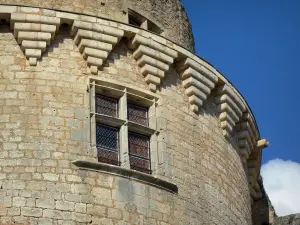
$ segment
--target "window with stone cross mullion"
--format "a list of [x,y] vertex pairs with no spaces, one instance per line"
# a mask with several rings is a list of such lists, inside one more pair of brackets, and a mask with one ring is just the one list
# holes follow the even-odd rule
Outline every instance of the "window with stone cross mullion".
[[[90,85],[91,139],[91,144],[97,155],[97,161],[115,165],[119,165],[124,168],[137,170],[146,173],[151,173],[151,167],[156,168],[156,165],[151,165],[155,160],[157,153],[157,146],[156,135],[153,135],[156,128],[156,118],[155,114],[156,108],[156,102],[155,98],[148,98],[149,95],[141,92],[141,95],[135,90],[128,91],[126,87],[105,85],[93,81]],[[135,141],[131,139],[135,136]],[[152,152],[154,159],[152,161]],[[138,146],[135,142],[139,142]]]

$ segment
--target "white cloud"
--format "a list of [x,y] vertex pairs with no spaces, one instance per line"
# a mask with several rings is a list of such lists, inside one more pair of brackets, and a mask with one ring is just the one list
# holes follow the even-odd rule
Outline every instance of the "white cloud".
[[275,209],[278,216],[282,216],[296,213],[300,213],[300,164],[295,162],[290,161],[286,161],[279,159],[275,159],[268,162],[262,166],[261,173],[263,177],[264,185],[266,191]]

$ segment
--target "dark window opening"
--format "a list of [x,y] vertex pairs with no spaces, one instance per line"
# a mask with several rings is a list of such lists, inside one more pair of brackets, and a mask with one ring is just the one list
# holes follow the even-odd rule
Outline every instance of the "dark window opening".
[[144,126],[148,126],[148,110],[147,108],[128,103],[127,108],[128,120],[142,125]]
[[117,128],[107,126],[100,124],[96,124],[96,142],[98,157],[98,161],[101,162],[119,166],[120,165],[119,156],[119,132]]
[[142,28],[161,35],[164,31],[157,25],[153,22],[142,15],[130,9],[128,11],[128,18],[129,24],[133,25],[134,26]]
[[97,93],[95,98],[96,106],[96,113],[105,115],[113,117],[117,117],[118,115],[118,100],[116,99],[111,98],[98,94]]
[[130,10],[128,15],[129,19],[129,24],[130,24],[137,27],[141,27],[141,26],[144,21],[143,17],[140,15],[136,13],[131,10]]
[[151,174],[150,152],[150,143],[149,137],[141,135],[131,132],[129,132],[128,139],[129,148],[130,166],[131,169],[139,171],[145,173]]
[[148,30],[155,33],[160,34],[164,33],[163,32],[163,30],[158,26],[157,25],[150,21],[148,21]]

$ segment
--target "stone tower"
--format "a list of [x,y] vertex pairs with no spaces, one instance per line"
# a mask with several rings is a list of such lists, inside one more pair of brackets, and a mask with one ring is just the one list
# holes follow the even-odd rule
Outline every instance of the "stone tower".
[[185,225],[190,224],[247,225],[269,223],[267,210],[263,214],[260,205],[266,203],[260,174],[261,150],[269,144],[260,135],[254,116],[242,95],[219,71],[194,53],[194,42],[190,22],[179,0],[54,0],[50,1],[34,0],[0,0],[0,225],[16,224],[71,225],[79,224],[132,225]]

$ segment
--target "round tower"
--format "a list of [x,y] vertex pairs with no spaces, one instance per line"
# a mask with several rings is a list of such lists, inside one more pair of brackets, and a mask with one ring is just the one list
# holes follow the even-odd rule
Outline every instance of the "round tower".
[[261,138],[252,112],[242,95],[219,71],[194,53],[194,41],[189,20],[179,0],[163,1],[146,0],[136,1],[107,0],[53,1],[20,1],[0,0],[0,216],[0,224],[97,224],[116,225],[143,224],[168,225],[197,224],[249,225],[253,223],[253,205],[262,198],[260,174],[261,150],[269,144]]

